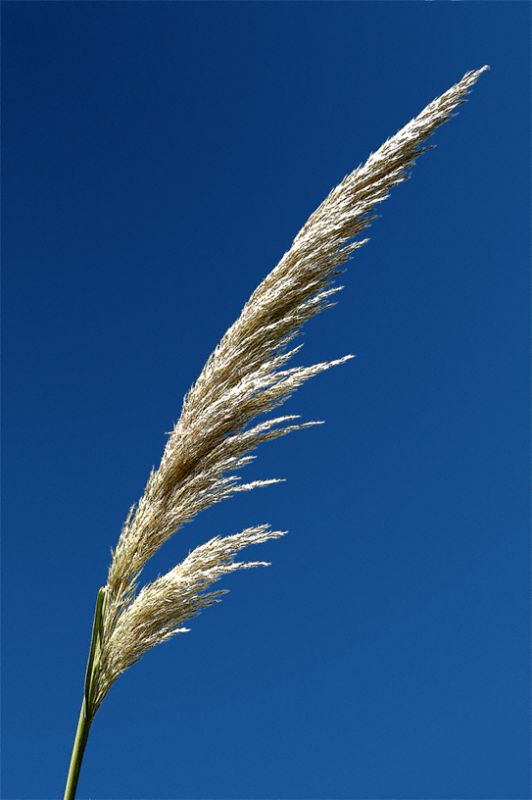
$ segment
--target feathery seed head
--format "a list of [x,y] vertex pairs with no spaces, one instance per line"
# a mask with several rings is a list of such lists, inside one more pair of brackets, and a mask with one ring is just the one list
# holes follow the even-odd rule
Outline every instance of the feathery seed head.
[[292,415],[276,417],[251,426],[254,419],[281,405],[301,384],[329,368],[346,362],[351,356],[307,366],[286,367],[302,346],[287,349],[306,321],[332,305],[331,299],[343,288],[333,284],[344,263],[368,239],[354,240],[374,219],[373,208],[387,198],[391,188],[407,178],[410,167],[427,148],[424,144],[437,127],[450,118],[487,67],[471,72],[428,106],[337,185],[309,218],[275,268],[262,281],[208,359],[200,375],[184,399],[180,417],[169,437],[159,467],[151,471],[143,496],[128,514],[114,552],[106,586],[100,658],[93,714],[117,676],[152,647],[185,630],[182,623],[219,600],[224,591],[205,592],[208,587],[232,571],[265,564],[258,561],[240,563],[233,560],[241,548],[282,536],[264,524],[224,538],[217,537],[195,548],[183,562],[136,593],[139,574],[148,560],[173,533],[206,508],[239,492],[280,482],[274,479],[241,483],[238,471],[253,459],[252,453],[260,443],[321,423],[299,421]]

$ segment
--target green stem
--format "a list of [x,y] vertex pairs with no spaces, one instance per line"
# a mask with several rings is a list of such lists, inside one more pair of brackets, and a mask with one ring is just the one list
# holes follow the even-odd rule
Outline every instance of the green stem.
[[105,594],[105,588],[99,588],[92,627],[92,633],[85,677],[84,693],[71,756],[64,796],[64,800],[75,800],[75,796],[82,762],[91,724],[95,713],[94,700],[95,683],[94,678],[98,674],[101,652],[101,643]]
[[64,800],[74,800],[76,793],[80,770],[84,752],[88,737],[90,726],[92,721],[87,713],[85,696],[83,699],[79,719],[73,746],[69,769],[64,796]]

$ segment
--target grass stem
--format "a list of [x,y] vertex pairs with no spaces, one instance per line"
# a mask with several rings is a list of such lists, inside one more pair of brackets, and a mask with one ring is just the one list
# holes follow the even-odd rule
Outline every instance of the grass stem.
[[94,702],[94,678],[99,666],[101,651],[102,622],[105,599],[105,588],[100,588],[97,597],[92,628],[91,640],[85,678],[84,694],[74,741],[64,795],[64,800],[74,800],[76,792],[82,761],[91,725],[96,709]]
[[74,800],[76,792],[81,765],[88,737],[90,726],[92,721],[87,713],[86,702],[85,696],[83,699],[74,741],[70,763],[64,796],[64,800]]

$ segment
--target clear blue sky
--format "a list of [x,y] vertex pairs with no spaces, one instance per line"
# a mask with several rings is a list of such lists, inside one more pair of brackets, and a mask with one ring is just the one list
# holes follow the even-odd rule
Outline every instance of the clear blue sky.
[[529,398],[529,5],[525,3],[105,3],[3,3],[4,522],[3,529],[3,799],[58,798],[62,791],[79,707],[93,604],[126,511],[140,494],[188,387],[253,288],[277,261],[306,217],[338,180],[468,69],[491,65],[460,114],[433,138],[438,147],[417,162],[411,181],[396,189],[348,271],[340,304],[307,327],[304,363],[355,352],[358,359],[313,381],[290,402],[289,410],[328,424],[264,447],[249,477],[285,476],[288,482],[212,509],[172,540],[150,564],[146,579],[170,567],[198,542],[268,520],[291,534],[248,554],[273,561],[271,569],[232,576],[228,598],[193,622],[191,632],[149,654],[114,685],[93,726],[79,788],[80,799],[211,799],[528,798],[530,789],[528,414]]

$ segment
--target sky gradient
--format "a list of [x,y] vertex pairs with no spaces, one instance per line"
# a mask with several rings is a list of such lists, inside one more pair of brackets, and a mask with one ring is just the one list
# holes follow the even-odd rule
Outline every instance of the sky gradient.
[[284,408],[328,424],[264,446],[246,478],[286,477],[287,483],[238,497],[205,513],[168,543],[146,568],[146,580],[169,568],[199,542],[266,521],[290,534],[246,554],[273,561],[271,568],[234,575],[223,583],[232,593],[191,623],[192,632],[154,650],[118,680],[95,718],[77,796],[94,800],[213,800],[409,798],[530,798],[529,293],[529,149],[530,5],[523,3],[109,3],[7,3],[2,6],[4,423],[2,799],[58,798],[62,792],[79,708],[93,605],[127,509],[141,494],[149,469],[157,463],[185,392],[253,289],[279,259],[306,218],[335,183],[467,70],[491,64],[458,116],[434,135],[435,149],[418,160],[410,181],[395,190],[370,230],[371,241],[352,259],[338,305],[307,326],[301,364],[356,353],[356,359],[311,381]]

